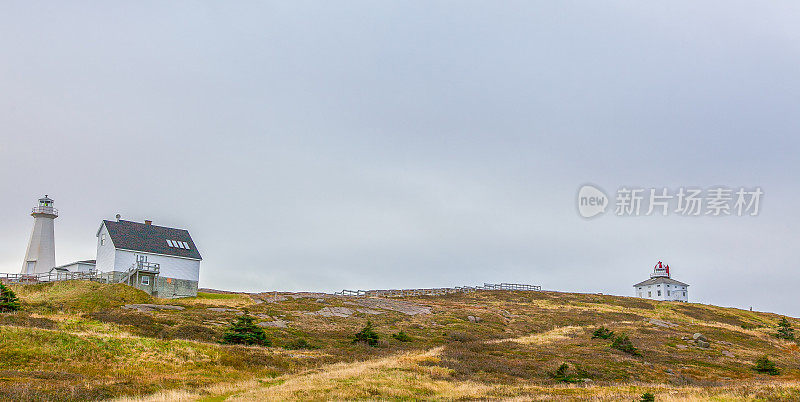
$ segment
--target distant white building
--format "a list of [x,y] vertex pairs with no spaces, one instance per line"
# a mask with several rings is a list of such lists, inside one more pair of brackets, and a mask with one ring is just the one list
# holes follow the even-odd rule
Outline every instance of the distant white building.
[[669,266],[659,261],[654,268],[654,272],[650,275],[650,279],[640,282],[634,285],[634,290],[636,297],[655,300],[668,301],[677,301],[688,302],[688,284],[675,280],[671,278]]
[[91,273],[96,271],[96,260],[82,260],[52,268],[49,272],[59,272],[82,273]]
[[96,270],[107,275],[109,282],[126,283],[156,296],[166,298],[196,296],[198,287],[200,262],[202,258],[188,231],[184,230],[153,225],[151,221],[139,222],[119,220],[114,221],[104,220],[96,233],[97,241]]

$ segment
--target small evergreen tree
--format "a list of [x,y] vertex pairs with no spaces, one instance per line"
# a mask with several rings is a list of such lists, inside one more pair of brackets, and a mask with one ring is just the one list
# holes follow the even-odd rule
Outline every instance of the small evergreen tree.
[[409,336],[403,331],[399,331],[398,333],[392,334],[392,338],[393,338],[401,342],[411,342],[413,339]]
[[371,321],[368,321],[366,325],[362,330],[355,334],[353,343],[363,342],[370,346],[375,347],[378,345],[379,336],[373,329]]
[[569,372],[569,365],[566,363],[562,363],[555,372],[552,376],[555,379],[560,382],[569,383],[575,383],[580,381],[575,375]]
[[614,332],[610,330],[603,326],[601,326],[594,331],[592,335],[592,339],[598,339],[596,338],[605,339],[609,339],[613,337],[614,333]]
[[778,324],[778,328],[777,332],[776,337],[789,340],[795,340],[794,330],[789,321],[784,316]]
[[614,338],[611,347],[622,351],[635,356],[640,356],[641,354],[638,350],[633,344],[627,335],[621,334]]
[[765,373],[771,375],[776,375],[781,374],[775,363],[770,360],[766,355],[759,358],[755,361],[755,366],[752,368],[756,371],[760,373]]
[[264,330],[253,323],[254,318],[247,313],[245,313],[234,320],[222,336],[222,342],[229,344],[260,345],[258,346],[271,346],[271,341],[266,337],[266,333]]
[[0,312],[7,312],[19,310],[20,304],[17,297],[13,291],[8,287],[1,282],[0,283]]
[[643,402],[653,402],[655,401],[655,397],[654,394],[647,392],[643,394],[642,395],[640,401]]

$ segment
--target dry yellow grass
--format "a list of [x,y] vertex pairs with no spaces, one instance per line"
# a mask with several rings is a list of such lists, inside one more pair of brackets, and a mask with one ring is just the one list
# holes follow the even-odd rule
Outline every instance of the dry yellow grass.
[[575,335],[585,332],[585,328],[576,326],[567,326],[565,327],[561,327],[548,331],[514,338],[502,339],[488,341],[488,343],[499,343],[509,341],[529,345],[533,344],[538,345],[555,342],[566,339],[568,339]]
[[199,392],[181,391],[163,392],[143,398],[118,398],[119,402],[140,402],[204,400],[271,401],[302,400],[394,400],[401,399],[434,400],[476,400],[499,399],[512,401],[523,400],[594,400],[611,401],[636,399],[645,392],[656,393],[658,401],[743,401],[761,398],[795,400],[800,394],[800,382],[741,382],[725,387],[673,386],[663,384],[635,383],[620,385],[559,385],[545,386],[530,384],[489,384],[472,381],[451,381],[440,379],[447,374],[445,370],[424,364],[438,358],[442,348],[434,348],[426,351],[400,354],[395,356],[354,363],[338,363],[301,373],[260,380],[218,385],[205,388]]
[[[274,302],[256,304],[249,295],[211,293],[184,300],[149,300],[158,303],[183,305],[186,310],[142,312],[121,309],[120,305],[137,302],[141,295],[119,287],[74,283],[57,288],[38,286],[21,289],[24,311],[0,316],[0,399],[101,399],[124,396],[128,401],[219,400],[392,400],[396,399],[433,400],[476,399],[531,400],[636,400],[645,392],[653,392],[660,401],[777,399],[800,400],[800,347],[773,337],[777,315],[695,304],[650,302],[634,298],[549,292],[479,292],[444,296],[403,298],[398,300],[432,307],[432,313],[409,316],[398,311],[382,310],[378,315],[355,312],[351,317],[325,317],[305,313],[328,307],[353,307],[354,298],[287,297]],[[282,321],[286,328],[266,327],[274,347],[235,347],[216,343],[225,325],[239,312],[208,307],[245,308],[264,321]],[[591,339],[591,332],[600,325],[630,337],[642,356],[632,356],[610,347],[611,340]],[[370,319],[381,338],[379,348],[352,343],[352,336]],[[761,375],[752,370],[753,359],[767,353],[783,371],[780,376]],[[588,380],[577,384],[562,384],[552,374],[564,362],[574,378]],[[695,331],[707,335],[712,347],[703,349],[687,341]],[[297,350],[291,345],[302,338],[316,349]],[[404,331],[413,341],[401,342],[390,335]],[[678,324],[650,323],[651,318]],[[100,309],[92,303],[102,298]]]

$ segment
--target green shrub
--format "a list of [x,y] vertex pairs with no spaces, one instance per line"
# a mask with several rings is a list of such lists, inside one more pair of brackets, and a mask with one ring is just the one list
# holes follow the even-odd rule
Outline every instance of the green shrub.
[[378,346],[379,336],[373,329],[371,321],[368,321],[366,325],[362,330],[355,334],[354,338],[353,343],[363,342],[370,346],[374,347]]
[[784,316],[778,324],[778,328],[777,332],[776,337],[783,339],[791,340],[795,340],[794,330],[792,327],[790,322]]
[[222,343],[231,344],[257,345],[264,346],[271,346],[271,341],[266,337],[266,333],[264,330],[253,323],[254,317],[250,316],[249,314],[245,313],[234,320],[222,336]]
[[601,326],[594,331],[592,335],[592,339],[610,339],[614,336],[614,332],[610,330],[603,326]]
[[308,341],[303,338],[298,338],[298,339],[294,341],[286,346],[287,349],[296,349],[294,350],[303,349],[316,349],[316,347],[311,345]]
[[756,371],[760,373],[765,373],[771,375],[776,375],[781,374],[775,363],[770,360],[766,355],[759,358],[755,361],[755,366],[752,368]]
[[655,401],[655,397],[654,394],[647,392],[643,394],[642,395],[640,401],[643,402],[653,402]]
[[448,334],[449,339],[459,342],[473,342],[477,340],[475,336],[467,332],[459,331],[454,331]]
[[562,363],[558,368],[555,373],[551,374],[553,378],[560,382],[569,383],[576,383],[580,381],[575,375],[569,372],[569,365],[566,363]]
[[392,334],[392,338],[393,338],[401,342],[411,342],[413,339],[409,336],[403,331],[399,331],[398,333],[394,334]]
[[628,336],[624,334],[620,334],[614,338],[611,347],[632,355],[637,356],[642,355],[632,343]]
[[16,295],[11,289],[1,282],[0,283],[0,312],[5,312],[16,311],[20,309],[20,304]]

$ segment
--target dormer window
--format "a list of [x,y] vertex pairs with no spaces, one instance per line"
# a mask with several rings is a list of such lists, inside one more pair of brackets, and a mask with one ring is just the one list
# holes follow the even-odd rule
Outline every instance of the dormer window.
[[169,239],[165,240],[170,247],[171,247],[184,249],[189,250],[190,248],[188,243],[184,241],[177,241]]

